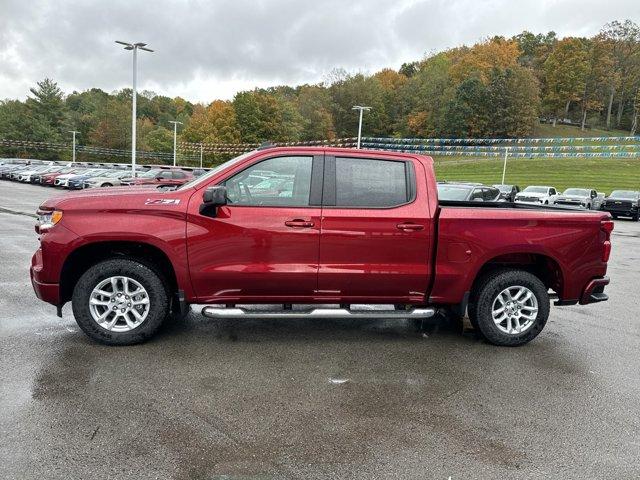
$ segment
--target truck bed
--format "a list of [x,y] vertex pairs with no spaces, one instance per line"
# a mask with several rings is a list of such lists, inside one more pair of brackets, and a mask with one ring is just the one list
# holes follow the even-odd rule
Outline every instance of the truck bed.
[[473,281],[483,267],[492,262],[505,265],[526,263],[533,265],[544,274],[550,271],[559,278],[549,280],[562,302],[574,303],[580,299],[584,286],[592,279],[606,275],[606,263],[603,259],[603,235],[601,223],[611,218],[607,212],[586,210],[569,207],[533,205],[504,202],[473,202],[441,201],[436,213],[437,223],[437,234],[434,282],[430,297],[432,303],[453,303],[461,301],[471,289]]

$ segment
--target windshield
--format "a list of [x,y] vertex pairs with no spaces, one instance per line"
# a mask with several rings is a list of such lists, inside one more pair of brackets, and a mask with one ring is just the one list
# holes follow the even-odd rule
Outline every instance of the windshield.
[[638,192],[633,191],[629,191],[617,190],[611,193],[610,197],[622,198],[625,199],[634,199],[638,198]]
[[100,176],[105,174],[109,172],[107,170],[103,170],[99,169],[97,170],[89,171],[81,174],[79,175],[86,176]]
[[161,172],[161,170],[159,169],[152,169],[142,173],[138,173],[135,175],[139,178],[154,178],[157,174]]
[[437,186],[438,194],[438,198],[441,200],[456,200],[463,201],[467,199],[470,189],[469,187],[460,186],[456,186],[446,185],[441,184]]
[[182,190],[196,186],[201,183],[205,182],[212,177],[224,169],[229,167],[244,160],[256,152],[256,150],[252,150],[229,160],[215,167],[206,174],[195,178],[179,187],[177,190]]
[[564,195],[579,196],[585,196],[585,197],[590,195],[590,191],[585,189],[571,188],[567,189],[563,192]]
[[548,190],[546,187],[531,186],[524,188],[524,192],[533,193],[542,193],[546,194]]
[[122,171],[114,171],[116,172],[111,172],[107,174],[103,175],[106,177],[112,178],[121,176],[126,173]]

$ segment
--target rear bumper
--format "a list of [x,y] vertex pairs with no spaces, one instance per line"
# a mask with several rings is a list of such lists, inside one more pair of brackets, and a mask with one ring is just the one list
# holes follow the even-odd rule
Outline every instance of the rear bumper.
[[604,292],[605,287],[609,284],[610,280],[607,276],[593,279],[588,283],[584,289],[580,299],[580,304],[587,304],[600,302],[608,300],[608,296]]

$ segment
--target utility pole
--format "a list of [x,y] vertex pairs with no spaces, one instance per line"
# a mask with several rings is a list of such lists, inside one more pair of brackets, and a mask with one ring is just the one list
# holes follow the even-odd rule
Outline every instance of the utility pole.
[[357,105],[352,107],[352,110],[359,110],[359,123],[358,130],[357,145],[357,149],[360,149],[361,143],[361,135],[362,127],[363,115],[363,111],[367,111],[371,110],[371,107],[365,106],[361,106]]
[[200,166],[201,170],[203,166],[203,145],[204,144],[200,143]]
[[132,176],[136,177],[136,122],[137,110],[136,106],[137,96],[137,51],[138,49],[150,52],[154,51],[146,47],[147,43],[129,43],[121,41],[115,41],[119,44],[124,45],[124,49],[132,51],[133,55],[133,70],[132,93],[132,154],[131,152]]
[[75,163],[76,161],[76,134],[80,132],[77,131],[70,131],[70,134],[71,132],[73,136],[72,147],[72,162]]
[[178,124],[182,125],[183,123],[184,122],[174,121],[169,121],[170,124],[171,122],[174,126],[174,132],[173,153],[173,166],[176,166],[176,162],[177,142],[177,126]]
[[502,181],[501,183],[504,185],[505,179],[507,162],[509,147],[505,147],[504,162],[503,166]]

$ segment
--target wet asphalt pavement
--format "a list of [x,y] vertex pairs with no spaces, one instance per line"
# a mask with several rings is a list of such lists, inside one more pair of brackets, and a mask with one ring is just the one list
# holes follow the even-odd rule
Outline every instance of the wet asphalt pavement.
[[[640,280],[640,223],[617,221],[610,270],[609,302],[585,307],[554,308],[544,332],[530,344],[519,348],[498,348],[477,340],[471,332],[433,320],[422,335],[408,323],[394,321],[217,321],[193,313],[183,322],[173,323],[149,343],[130,347],[105,347],[91,342],[77,327],[66,305],[62,319],[56,317],[54,308],[35,299],[28,277],[30,258],[37,245],[33,217],[0,212],[0,475],[0,479],[151,478],[202,479],[430,478],[441,479],[505,478],[640,478],[640,337],[638,295]],[[29,213],[54,190],[0,181],[0,207]]]

